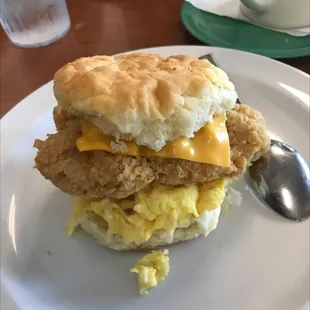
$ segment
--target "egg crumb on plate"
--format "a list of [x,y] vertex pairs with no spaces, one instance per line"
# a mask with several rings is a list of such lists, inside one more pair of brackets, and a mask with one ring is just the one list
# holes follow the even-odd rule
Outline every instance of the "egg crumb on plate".
[[149,254],[146,255],[137,261],[134,267],[130,269],[130,272],[137,274],[137,278],[139,286],[140,294],[143,295],[148,295],[148,289],[152,288],[157,286],[158,282],[163,281],[168,274],[170,266],[169,267],[169,262],[168,249],[161,251],[153,251]]

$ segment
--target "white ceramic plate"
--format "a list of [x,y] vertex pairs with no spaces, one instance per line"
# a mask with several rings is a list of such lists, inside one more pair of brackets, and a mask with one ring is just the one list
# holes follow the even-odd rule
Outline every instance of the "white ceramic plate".
[[[32,168],[36,152],[32,145],[35,138],[44,138],[47,132],[53,132],[52,107],[56,104],[50,82],[31,94],[5,116],[1,121],[1,277],[3,292],[3,309],[34,309],[77,310],[114,309],[139,310],[178,309],[243,310],[284,310],[309,309],[309,221],[294,223],[282,218],[258,201],[242,179],[235,185],[243,194],[242,206],[231,209],[228,215],[222,216],[218,228],[206,238],[202,238],[170,247],[171,271],[167,279],[146,297],[139,297],[135,277],[128,270],[143,253],[120,253],[98,246],[92,238],[81,232],[70,238],[65,235],[64,228],[71,214],[71,197],[61,192]],[[262,111],[267,121],[270,134],[294,147],[309,161],[309,76],[297,70],[269,59],[243,52],[207,47],[176,46],[150,49],[146,51],[163,55],[184,54],[199,56],[212,52],[216,60],[231,76],[237,88],[241,101]],[[16,306],[5,304],[8,300],[6,295],[10,295]]]

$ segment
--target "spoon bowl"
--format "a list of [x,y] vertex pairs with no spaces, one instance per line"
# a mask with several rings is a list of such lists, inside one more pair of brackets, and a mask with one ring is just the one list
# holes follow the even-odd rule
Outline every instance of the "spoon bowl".
[[[298,221],[302,221],[308,218],[310,214],[310,186],[309,167],[305,161],[297,151],[284,143],[275,140],[271,140],[269,152],[252,164],[249,169],[249,173],[251,178],[257,195],[272,209],[281,215],[291,220]],[[214,65],[220,67],[215,61],[210,53],[199,57],[199,59],[207,59]],[[242,104],[238,98],[236,104]]]
[[251,165],[249,171],[254,187],[259,197],[271,208],[288,219],[296,221],[302,221],[308,218],[310,214],[310,184],[309,167],[305,161],[296,150],[282,142],[271,140],[269,152]]

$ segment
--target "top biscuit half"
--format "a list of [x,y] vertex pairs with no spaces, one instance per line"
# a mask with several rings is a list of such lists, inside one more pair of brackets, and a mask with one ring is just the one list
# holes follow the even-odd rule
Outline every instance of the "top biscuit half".
[[111,57],[107,56],[96,56],[78,59],[66,65],[57,71],[54,78],[54,92],[59,105],[66,107],[75,114],[80,115],[93,123],[106,134],[111,135],[118,139],[133,140],[137,144],[158,151],[168,142],[182,136],[190,138],[202,127],[212,119],[213,114],[222,114],[233,108],[236,102],[237,96],[234,86],[229,80],[225,72],[211,64],[208,60],[200,60],[193,57],[181,55],[166,58],[156,54],[134,53]]

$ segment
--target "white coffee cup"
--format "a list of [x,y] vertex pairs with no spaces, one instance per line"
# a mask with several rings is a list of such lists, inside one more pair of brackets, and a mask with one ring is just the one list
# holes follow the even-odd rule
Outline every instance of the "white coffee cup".
[[242,4],[241,5],[241,9],[245,16],[257,24],[263,26],[282,29],[298,28],[310,26],[310,0],[240,0]]

